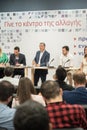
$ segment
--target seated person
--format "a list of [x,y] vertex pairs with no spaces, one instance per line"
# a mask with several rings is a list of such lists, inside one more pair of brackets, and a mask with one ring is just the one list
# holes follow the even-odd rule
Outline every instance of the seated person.
[[64,81],[67,75],[67,73],[65,69],[63,67],[59,66],[56,71],[55,75],[54,76],[55,81],[59,83],[59,85],[62,89],[63,90],[69,90],[70,91],[74,89],[74,87],[70,85],[69,85]]
[[[2,48],[0,46],[0,66],[2,67],[8,62],[8,58],[6,54],[2,52]],[[3,78],[4,76],[4,68],[0,68],[0,78]]]
[[14,73],[14,68],[13,67],[9,67],[9,66],[4,69],[4,74],[5,76],[4,77],[0,79],[0,81],[5,80],[11,82],[16,88],[18,85],[19,79],[15,78],[12,77]]
[[49,80],[49,81],[44,82],[41,86],[41,93],[43,97],[47,104],[46,109],[48,113],[49,119],[53,129],[60,128],[76,128],[80,127],[85,129],[87,130],[87,122],[86,115],[85,111],[82,106],[78,105],[74,105],[66,104],[67,103],[63,101],[62,93],[62,89],[59,86],[57,82]]
[[14,130],[13,122],[13,118],[16,110],[8,107],[9,106],[7,106],[12,99],[12,96],[14,92],[14,88],[12,84],[9,82],[4,80],[0,82],[0,127],[4,127],[8,129],[9,130]]
[[63,98],[67,103],[72,104],[80,104],[84,105],[87,104],[87,91],[85,87],[86,81],[86,77],[85,73],[79,70],[77,71],[73,74],[74,86],[75,84],[75,90],[70,91],[72,92],[68,91],[64,91],[63,94]]
[[[20,53],[20,48],[19,47],[15,47],[14,49],[14,53],[10,55],[10,60],[9,61],[10,65],[13,65],[19,67],[19,66],[23,66],[24,65],[25,67],[26,63],[26,60],[25,55]],[[13,76],[17,75],[21,75],[21,77],[24,77],[24,69],[22,68],[23,69],[17,68],[14,70],[14,75]]]
[[19,82],[17,90],[17,98],[16,96],[13,100],[12,107],[15,107],[19,105],[20,104],[22,104],[26,101],[30,99],[34,100],[40,103],[44,106],[45,106],[45,103],[41,95],[36,95],[36,93],[33,85],[30,79],[26,77],[24,77],[20,79]]
[[43,106],[37,102],[36,102],[32,100],[29,100],[23,104],[19,107],[18,108],[15,115],[14,120],[14,124],[15,130],[52,130],[51,125],[49,122],[49,120],[47,112]]

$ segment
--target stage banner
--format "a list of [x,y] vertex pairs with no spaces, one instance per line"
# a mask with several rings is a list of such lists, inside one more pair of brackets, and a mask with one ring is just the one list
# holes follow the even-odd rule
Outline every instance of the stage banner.
[[2,47],[3,51],[7,53],[8,57],[12,53],[15,46],[19,46],[20,48],[21,53],[24,53],[26,57],[27,61],[27,65],[31,66],[32,61],[36,53],[36,52],[39,48],[39,43],[41,42],[45,42],[46,44],[46,50],[50,52],[51,56],[50,61],[53,57],[54,59],[54,60],[52,64],[55,66],[58,66],[59,64],[59,59],[61,54],[62,46],[67,45],[68,45],[70,49],[70,54],[71,52],[74,56],[74,63],[75,67],[80,66],[84,52],[84,46],[87,45],[87,9],[77,9],[75,10],[53,10],[37,11],[33,11],[13,12],[1,12],[0,15],[0,46]]

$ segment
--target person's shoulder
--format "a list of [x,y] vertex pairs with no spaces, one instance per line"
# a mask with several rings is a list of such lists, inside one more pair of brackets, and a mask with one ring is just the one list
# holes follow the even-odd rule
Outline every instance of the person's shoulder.
[[15,115],[13,114],[17,111],[16,110],[15,108],[11,108],[7,106],[5,110],[4,108],[4,113],[8,115],[9,113],[9,117],[11,115]]
[[73,58],[73,55],[70,53],[67,55],[72,58]]
[[68,90],[64,90],[63,92],[63,96],[66,97],[70,97],[74,96],[75,90],[76,89],[70,91]]
[[20,53],[19,54],[19,55],[24,57],[25,55],[26,54]]
[[67,90],[71,91],[75,89],[72,85],[70,85],[65,82],[60,81],[58,82],[61,87],[63,90]]
[[82,105],[78,104],[72,104],[71,107],[75,108],[73,109],[83,110],[84,109]]
[[40,53],[40,50],[39,50],[37,51],[36,52],[36,53]]
[[10,56],[14,56],[14,53],[11,53]]
[[72,85],[66,84],[68,90],[73,91],[71,90],[75,90],[75,89]]
[[5,56],[8,54],[5,53],[1,53]]
[[45,103],[42,96],[41,95],[37,95],[31,94],[31,95],[33,99],[34,100],[40,103],[44,106],[45,106]]
[[83,106],[82,106],[78,104],[70,104],[68,103],[64,105],[67,105],[65,106],[71,109],[78,110],[76,109],[80,110],[78,111],[83,110]]
[[[68,94],[72,92],[68,90],[64,90],[63,93],[64,94],[68,95],[67,94],[68,92]],[[73,91],[73,90],[72,89],[72,91]]]
[[47,50],[46,51],[45,49],[45,54],[51,55],[50,54]]

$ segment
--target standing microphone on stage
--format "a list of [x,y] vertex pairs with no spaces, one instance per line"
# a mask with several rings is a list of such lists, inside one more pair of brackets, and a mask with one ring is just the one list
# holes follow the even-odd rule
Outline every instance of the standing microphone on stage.
[[49,68],[51,64],[54,60],[54,57],[48,64],[48,66]]

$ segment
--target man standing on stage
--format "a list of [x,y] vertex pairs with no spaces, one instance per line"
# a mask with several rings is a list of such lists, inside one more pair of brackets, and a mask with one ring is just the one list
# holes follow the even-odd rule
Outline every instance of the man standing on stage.
[[[44,44],[46,43],[41,42],[39,46],[40,50],[38,51],[37,52],[35,57],[32,63],[32,65],[34,65],[36,67],[42,67],[47,66],[48,63],[50,58],[50,53],[45,50],[46,45]],[[34,78],[34,84],[36,87],[39,80],[40,77],[42,82],[42,83],[46,80],[46,76],[48,72],[48,70],[46,69],[35,69]]]
[[63,67],[72,67],[73,65],[73,57],[69,52],[69,47],[67,46],[63,46],[62,49],[62,54],[60,58],[60,65]]

